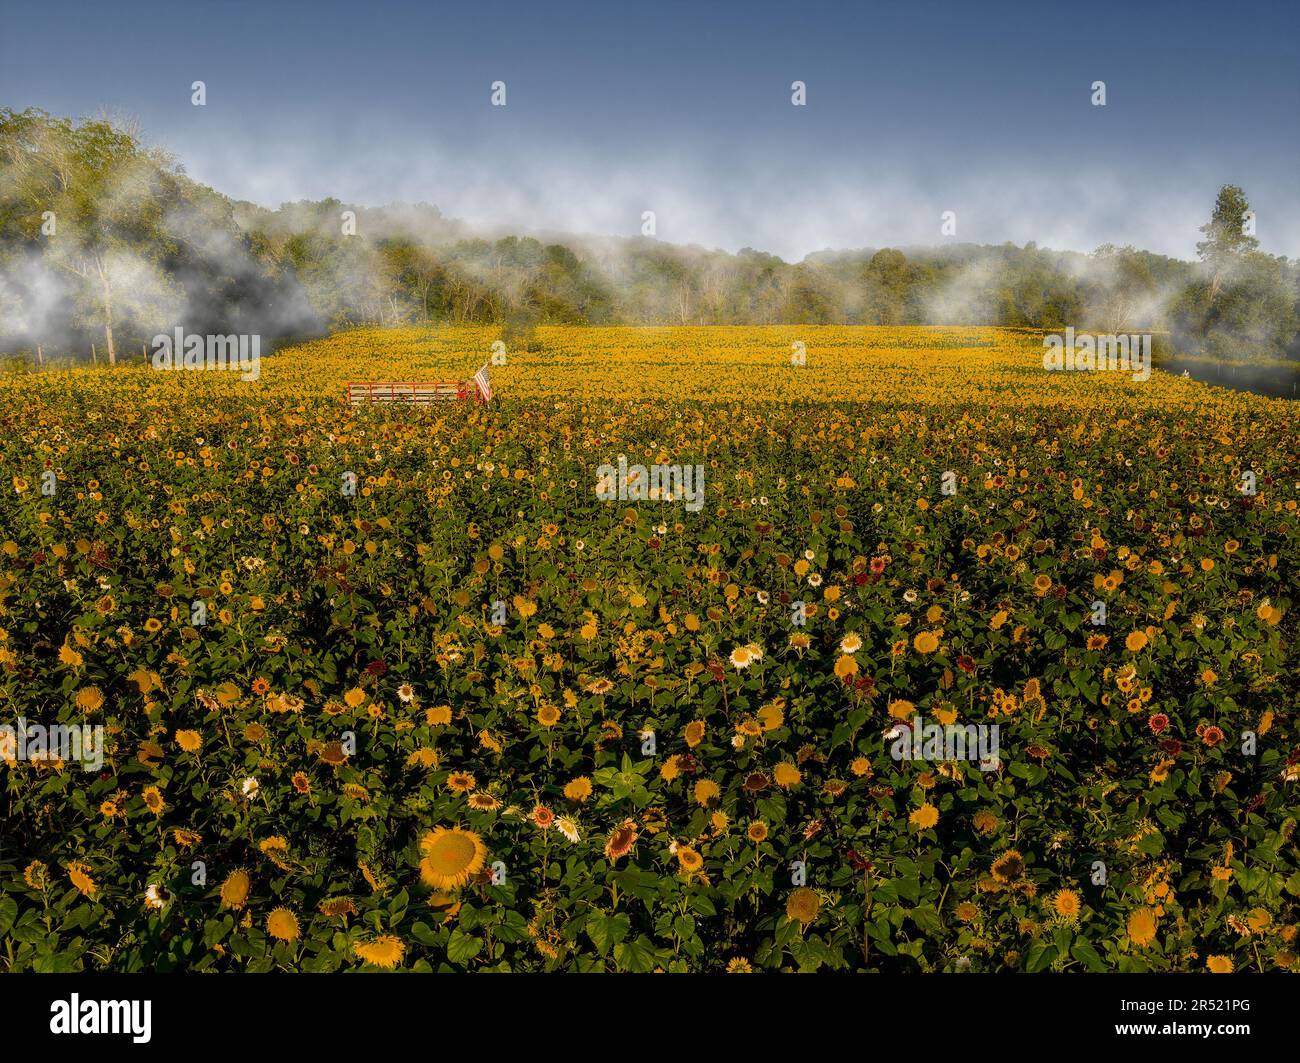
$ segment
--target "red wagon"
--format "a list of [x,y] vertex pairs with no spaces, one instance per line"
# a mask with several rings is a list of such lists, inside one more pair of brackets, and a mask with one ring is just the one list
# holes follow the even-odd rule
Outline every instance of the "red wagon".
[[469,381],[356,381],[345,384],[345,396],[352,405],[377,402],[427,405],[447,401],[468,401],[472,398],[480,404],[486,404],[492,396],[486,365]]

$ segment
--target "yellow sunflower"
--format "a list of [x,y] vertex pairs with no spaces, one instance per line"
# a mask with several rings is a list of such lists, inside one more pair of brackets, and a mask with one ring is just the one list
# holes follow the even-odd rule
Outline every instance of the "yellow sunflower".
[[201,747],[202,741],[200,734],[194,730],[177,730],[174,736],[175,740],[181,749],[185,752],[195,752]]
[[90,686],[81,689],[77,694],[74,700],[77,707],[88,714],[96,712],[104,705],[104,696],[98,687]]
[[300,935],[300,927],[296,917],[288,908],[278,907],[267,916],[267,931],[270,936],[280,941],[291,942],[297,940]]
[[1154,911],[1149,908],[1139,908],[1129,916],[1126,929],[1129,937],[1136,946],[1143,947],[1149,944],[1154,940],[1157,930],[1157,919]]
[[913,641],[913,647],[918,653],[927,654],[935,651],[939,645],[939,641],[932,631],[920,631],[915,637]]
[[248,898],[251,884],[248,873],[241,868],[230,873],[220,888],[220,896],[222,907],[238,910],[243,908]]
[[75,888],[84,895],[94,897],[98,889],[97,885],[89,873],[89,867],[82,862],[72,862],[67,867],[69,878]]
[[142,795],[146,806],[154,815],[159,815],[164,809],[165,803],[161,793],[158,787],[152,785],[145,788]]
[[447,788],[454,792],[466,792],[473,791],[477,784],[475,776],[467,772],[451,772],[446,781]]
[[820,907],[820,900],[816,893],[805,887],[799,887],[792,892],[787,901],[786,910],[787,918],[793,922],[798,922],[806,927],[816,920]]
[[420,843],[424,856],[420,864],[421,878],[427,884],[439,889],[451,889],[461,886],[484,865],[486,850],[479,836],[473,832],[457,828],[438,827],[425,834]]
[[393,969],[401,963],[405,949],[404,943],[394,935],[381,935],[369,941],[355,943],[354,953],[362,960],[375,966],[387,969]]
[[1077,920],[1081,907],[1081,901],[1078,893],[1069,889],[1062,889],[1055,894],[1052,902],[1055,913],[1064,921],[1071,923]]
[[709,779],[701,779],[696,782],[694,789],[694,801],[702,807],[706,807],[717,800],[720,796],[721,791],[717,783]]
[[591,779],[585,776],[581,776],[570,781],[564,788],[564,795],[569,801],[580,802],[586,801],[591,795],[593,789]]

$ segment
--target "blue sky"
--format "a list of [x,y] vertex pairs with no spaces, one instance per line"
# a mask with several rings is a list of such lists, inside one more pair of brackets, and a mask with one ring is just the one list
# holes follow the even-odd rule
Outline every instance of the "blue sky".
[[[959,241],[1023,241],[1088,250],[1107,240],[1189,257],[1220,183],[1241,183],[1256,210],[1262,246],[1275,253],[1300,256],[1300,5],[1293,3],[966,3],[674,3],[655,5],[395,2],[39,4],[22,12],[7,0],[0,49],[0,105],[85,116],[105,109],[137,118],[149,139],[178,153],[190,174],[234,196],[267,204],[330,195],[365,204],[423,200],[474,222],[598,233],[637,233],[643,210],[655,210],[659,238],[735,249],[746,244],[794,258],[821,248],[941,243],[940,214],[956,211]],[[808,107],[790,106],[793,80],[807,83]],[[490,106],[490,84],[506,81],[507,107]],[[190,84],[206,81],[207,107],[191,106]],[[1089,103],[1094,80],[1106,81],[1107,107]]]

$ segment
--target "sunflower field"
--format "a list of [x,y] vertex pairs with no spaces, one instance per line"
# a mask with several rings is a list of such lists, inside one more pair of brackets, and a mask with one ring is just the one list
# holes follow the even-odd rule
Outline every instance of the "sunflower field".
[[[497,329],[353,330],[267,356],[254,382],[230,372],[158,372],[146,365],[3,377],[0,393],[0,722],[102,728],[102,764],[31,753],[0,731],[0,970],[373,971],[1294,971],[1300,910],[1297,574],[1300,569],[1300,406],[1163,375],[1043,371],[1041,334],[994,328],[543,328],[491,366],[491,404],[348,405],[347,380],[466,379],[492,356]],[[697,467],[702,507],[667,496],[601,500],[597,469],[627,464]],[[897,756],[897,742],[914,721],[997,731],[996,756]]]

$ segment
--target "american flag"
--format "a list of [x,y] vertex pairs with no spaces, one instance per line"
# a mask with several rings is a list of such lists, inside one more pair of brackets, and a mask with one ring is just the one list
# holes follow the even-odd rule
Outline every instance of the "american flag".
[[489,379],[488,364],[486,364],[474,374],[474,380],[477,386],[482,401],[486,403],[492,399],[492,392]]

